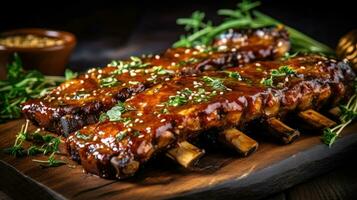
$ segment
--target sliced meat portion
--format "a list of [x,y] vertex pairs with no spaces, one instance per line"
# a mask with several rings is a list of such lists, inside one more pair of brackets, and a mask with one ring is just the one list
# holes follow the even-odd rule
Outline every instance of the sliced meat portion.
[[69,151],[73,159],[79,161],[87,172],[108,178],[121,178],[133,175],[142,164],[146,162],[158,152],[167,150],[178,142],[193,139],[206,130],[213,128],[241,127],[255,119],[276,117],[283,118],[287,113],[304,110],[311,108],[317,110],[327,104],[331,106],[350,94],[355,75],[349,66],[345,63],[319,56],[310,55],[297,57],[287,60],[258,62],[234,68],[230,68],[225,71],[218,71],[204,72],[198,75],[175,77],[171,81],[157,84],[153,87],[126,100],[123,105],[128,111],[115,116],[115,109],[111,109],[111,115],[103,122],[85,127],[71,135],[67,141]]
[[86,125],[97,122],[101,112],[109,109],[119,101],[123,101],[133,95],[143,91],[157,83],[169,81],[174,76],[185,74],[196,74],[208,70],[215,70],[239,65],[257,60],[273,59],[282,56],[290,47],[288,36],[286,30],[281,27],[270,27],[250,30],[232,30],[219,36],[210,47],[182,48],[175,48],[169,49],[161,55],[147,55],[140,58],[133,57],[126,61],[115,61],[111,63],[106,67],[99,69],[91,69],[86,73],[74,79],[65,82],[55,89],[49,94],[42,98],[29,100],[22,105],[22,110],[25,116],[37,125],[55,133],[67,135],[71,132],[77,130]]

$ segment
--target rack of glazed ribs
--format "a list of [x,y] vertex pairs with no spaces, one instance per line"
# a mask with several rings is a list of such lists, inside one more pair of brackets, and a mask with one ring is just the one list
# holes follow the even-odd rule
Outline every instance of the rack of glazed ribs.
[[[299,132],[289,127],[280,120],[289,113],[298,112],[301,118],[317,126],[326,127],[334,125],[334,122],[316,112],[325,105],[333,106],[343,98],[349,96],[352,87],[351,83],[355,76],[350,67],[345,62],[338,62],[319,56],[310,55],[297,57],[284,61],[271,61],[259,62],[221,71],[204,72],[195,76],[183,76],[175,78],[168,82],[158,84],[147,90],[128,99],[124,104],[128,111],[123,113],[120,121],[111,121],[107,119],[100,123],[88,126],[76,132],[68,138],[68,147],[73,159],[79,161],[88,172],[105,177],[116,177],[120,178],[132,175],[138,170],[140,165],[146,162],[158,152],[167,151],[169,155],[177,160],[190,159],[190,155],[185,154],[189,148],[185,141],[194,139],[206,130],[218,127],[222,132],[217,133],[224,142],[243,153],[248,153],[256,148],[256,143],[237,129],[259,118],[271,131],[272,135],[285,143],[291,142],[299,136]],[[282,66],[289,66],[291,73],[273,80],[273,86],[267,86],[261,83],[267,79],[272,71],[282,69]],[[232,76],[235,72],[241,76],[239,78]]]
[[131,96],[144,90],[159,82],[166,81],[178,74],[193,74],[201,71],[219,69],[232,66],[237,66],[257,60],[270,60],[282,56],[288,51],[290,46],[287,31],[281,27],[268,27],[259,29],[247,30],[232,30],[220,35],[213,43],[212,46],[205,48],[172,48],[160,55],[149,55],[141,58],[133,57],[129,60],[124,62],[112,62],[106,67],[99,69],[92,69],[77,78],[65,82],[44,97],[39,99],[34,99],[24,103],[22,109],[25,116],[37,125],[55,133],[67,135],[72,132],[77,130],[86,125],[97,122],[101,112],[104,112],[113,106],[119,101],[123,101]]
[[262,123],[271,136],[284,143],[290,143],[300,136],[299,131],[290,127],[283,122],[286,116],[291,113],[298,116],[308,124],[319,129],[332,126],[336,123],[315,111],[327,107],[332,107],[345,98],[349,98],[351,91],[351,83],[355,76],[348,64],[316,55],[306,55],[283,59],[282,57],[289,49],[289,43],[286,31],[281,26],[247,30],[232,30],[219,36],[209,47],[184,48],[172,48],[160,55],[151,55],[140,57],[131,57],[130,60],[113,62],[103,69],[92,69],[77,78],[65,82],[45,97],[24,102],[22,110],[26,117],[39,126],[67,137],[67,145],[72,158],[81,163],[86,171],[107,178],[121,178],[131,176],[145,163],[161,151],[185,167],[191,167],[205,152],[191,144],[209,130],[216,129],[214,138],[245,156],[256,150],[259,145],[256,141],[242,132],[247,124],[258,121]]

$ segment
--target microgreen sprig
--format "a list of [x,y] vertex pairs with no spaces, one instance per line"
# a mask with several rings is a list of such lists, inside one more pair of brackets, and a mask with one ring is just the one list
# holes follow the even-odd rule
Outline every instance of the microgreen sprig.
[[[30,156],[41,154],[45,155],[50,154],[47,161],[39,160],[32,160],[36,162],[46,163],[48,167],[55,167],[66,163],[61,160],[55,160],[55,154],[59,152],[59,146],[61,142],[60,138],[52,135],[46,134],[47,135],[42,135],[37,131],[33,133],[28,133],[29,120],[26,120],[25,124],[21,126],[21,129],[16,136],[15,142],[13,146],[4,150],[6,154],[7,153],[16,157],[19,157],[27,155]],[[23,145],[24,141],[30,141],[34,143],[26,150]]]
[[336,126],[332,128],[325,128],[323,132],[322,139],[323,142],[331,147],[336,140],[339,136],[344,128],[355,120],[357,116],[357,93],[356,95],[357,87],[357,78],[354,82],[354,84],[355,94],[350,98],[346,105],[340,105],[340,119],[341,123]]
[[65,161],[61,160],[57,160],[55,157],[55,152],[53,152],[48,158],[47,160],[42,160],[34,159],[31,161],[36,162],[41,164],[41,166],[46,167],[56,167],[67,164]]
[[24,147],[22,146],[24,141],[28,138],[28,134],[27,131],[29,123],[29,122],[27,119],[25,124],[21,126],[21,129],[16,136],[16,138],[13,146],[4,150],[5,152],[16,157],[20,157],[26,155],[26,153]]

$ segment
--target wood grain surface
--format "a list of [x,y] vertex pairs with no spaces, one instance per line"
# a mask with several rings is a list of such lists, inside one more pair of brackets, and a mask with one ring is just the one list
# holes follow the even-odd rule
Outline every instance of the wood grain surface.
[[[310,178],[321,174],[337,166],[344,160],[348,159],[351,153],[355,152],[357,143],[357,128],[357,122],[347,128],[340,139],[330,148],[321,143],[319,134],[306,133],[293,144],[283,146],[270,141],[264,142],[260,140],[260,146],[257,152],[246,158],[241,158],[225,150],[209,151],[200,162],[199,166],[192,170],[186,170],[164,157],[157,158],[150,162],[134,177],[124,180],[107,180],[83,173],[83,169],[71,161],[64,155],[59,157],[65,160],[70,164],[54,168],[42,168],[31,160],[38,157],[15,158],[5,154],[1,150],[0,175],[3,180],[1,184],[2,191],[8,194],[14,193],[18,196],[25,195],[30,199],[39,199],[38,196],[47,197],[58,199],[64,198],[77,199],[180,199],[188,198],[195,199],[237,198],[258,199],[283,190]],[[0,150],[9,147],[13,144],[16,134],[25,120],[17,120],[0,125]],[[31,125],[30,130],[34,130],[37,128]],[[10,189],[15,187],[21,188],[21,190]]]

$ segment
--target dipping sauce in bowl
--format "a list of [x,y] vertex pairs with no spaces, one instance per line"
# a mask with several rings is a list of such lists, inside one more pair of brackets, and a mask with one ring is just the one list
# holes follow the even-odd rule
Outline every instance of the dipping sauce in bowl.
[[76,44],[76,39],[74,35],[68,32],[35,28],[29,28],[27,29],[18,29],[1,33],[0,34],[0,77],[4,77],[6,66],[11,60],[14,53],[17,52],[22,61],[24,69],[35,69],[47,75],[63,75],[64,72],[72,51]]

